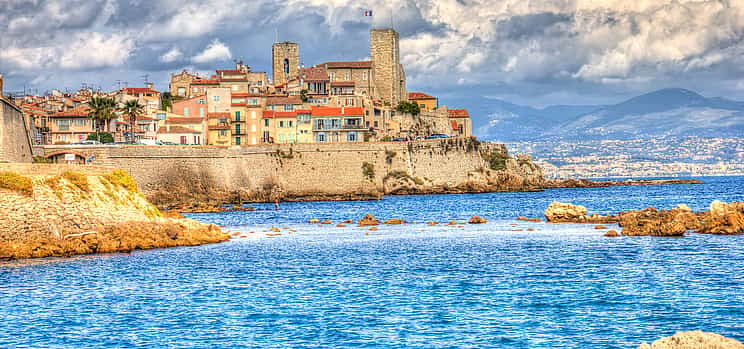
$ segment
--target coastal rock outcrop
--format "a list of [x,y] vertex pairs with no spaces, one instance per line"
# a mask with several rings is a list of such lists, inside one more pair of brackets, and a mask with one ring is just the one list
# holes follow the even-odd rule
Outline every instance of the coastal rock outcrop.
[[123,252],[139,249],[203,244],[227,240],[229,236],[221,231],[217,226],[205,224],[171,215],[167,218],[143,197],[133,179],[123,171],[104,168],[49,165],[38,165],[0,164],[0,170],[11,167],[13,171],[5,171],[2,181],[6,184],[10,183],[8,179],[19,182],[15,185],[0,185],[0,244],[0,259],[10,259],[94,253]]
[[709,211],[704,214],[704,218],[700,225],[699,230],[700,233],[718,234],[739,234],[744,233],[744,202],[738,202],[726,203],[716,200],[711,203]]
[[705,332],[697,330],[697,331],[678,332],[672,336],[659,339],[649,344],[645,342],[638,346],[638,349],[725,349],[744,349],[744,344],[734,339],[725,337],[715,333]]
[[379,220],[377,220],[374,216],[370,214],[366,214],[358,223],[358,226],[372,226],[379,225]]
[[487,223],[487,220],[484,218],[477,216],[473,216],[469,219],[468,223],[471,224],[483,224]]
[[383,223],[383,224],[390,225],[397,225],[404,224],[405,222],[405,221],[395,218],[393,218],[388,220],[384,222]]
[[574,205],[570,203],[565,203],[554,201],[547,208],[544,213],[547,222],[552,223],[614,223],[618,221],[618,217],[610,215],[602,216],[596,213],[588,216],[588,211],[586,207],[579,205]]

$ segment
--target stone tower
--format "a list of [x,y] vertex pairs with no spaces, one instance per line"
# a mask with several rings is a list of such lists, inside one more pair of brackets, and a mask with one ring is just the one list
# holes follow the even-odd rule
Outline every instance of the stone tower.
[[376,88],[375,95],[376,97],[393,106],[397,105],[401,100],[407,100],[407,93],[405,90],[405,75],[400,61],[399,46],[399,34],[393,29],[371,29],[370,34],[371,57],[373,64],[373,74]]
[[274,43],[272,49],[272,70],[273,84],[278,85],[286,83],[290,78],[298,76],[299,62],[299,45],[296,43],[288,42]]

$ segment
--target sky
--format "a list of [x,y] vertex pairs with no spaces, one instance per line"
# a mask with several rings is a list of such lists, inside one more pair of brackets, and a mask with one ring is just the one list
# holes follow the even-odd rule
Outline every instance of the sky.
[[[160,90],[167,90],[170,74],[186,69],[203,74],[234,66],[234,60],[241,59],[255,71],[270,71],[271,45],[275,40],[299,42],[302,63],[306,66],[332,60],[369,60],[369,28],[393,27],[400,32],[401,58],[407,73],[409,91],[423,91],[440,97],[440,104],[466,108],[479,98],[498,99],[536,107],[557,104],[609,104],[655,89],[673,87],[688,88],[709,97],[718,96],[744,100],[744,0],[404,0],[386,1],[294,0],[278,1],[256,0],[1,0],[0,7],[0,71],[6,79],[6,91],[79,89],[83,83],[111,91],[125,81],[131,86],[143,86],[146,77]],[[364,10],[372,10],[373,17],[364,17]]]

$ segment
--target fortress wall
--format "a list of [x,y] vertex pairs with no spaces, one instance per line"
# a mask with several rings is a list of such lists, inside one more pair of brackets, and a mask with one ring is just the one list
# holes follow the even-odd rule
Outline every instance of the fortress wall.
[[2,97],[0,95],[0,162],[23,162],[28,163],[32,162],[31,145],[27,125],[20,110]]

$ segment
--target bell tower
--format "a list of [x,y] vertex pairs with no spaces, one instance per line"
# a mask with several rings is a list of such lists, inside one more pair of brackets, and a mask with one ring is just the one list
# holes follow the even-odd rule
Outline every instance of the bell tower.
[[286,83],[290,79],[299,75],[299,46],[297,43],[289,42],[273,43],[272,50],[272,76],[274,85],[280,85]]

